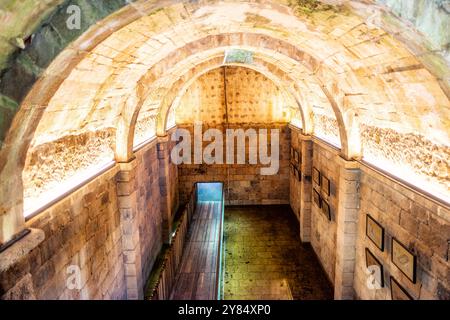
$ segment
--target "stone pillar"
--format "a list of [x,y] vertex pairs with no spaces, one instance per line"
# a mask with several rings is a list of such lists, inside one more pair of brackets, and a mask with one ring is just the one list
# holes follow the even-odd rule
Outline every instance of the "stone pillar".
[[163,239],[164,243],[170,243],[171,239],[172,222],[173,216],[171,208],[170,189],[170,155],[169,140],[169,136],[158,137],[157,146],[158,159],[159,169],[159,182],[161,205],[161,211],[163,219],[162,223],[163,231]]
[[360,173],[359,164],[355,161],[348,161],[340,158],[338,195],[339,197],[337,212],[336,260],[335,271],[335,300],[349,300],[355,298],[354,289],[354,279],[356,251],[357,228],[359,215],[360,201]]
[[8,242],[13,240],[18,237],[21,232],[25,229],[25,222],[23,206],[23,188],[22,181],[16,181],[16,175],[12,174],[8,176],[2,172],[1,178],[0,189],[0,245],[4,245]]
[[313,143],[310,136],[304,135],[300,135],[302,160],[301,169],[302,175],[300,195],[300,238],[302,242],[307,243],[311,242],[311,227],[312,183],[311,177],[312,173],[313,151]]
[[[300,224],[301,208],[301,182],[297,181],[295,174],[289,169],[290,174],[289,175],[289,200],[291,208],[295,215]],[[300,130],[296,128],[290,127],[290,132],[291,146],[301,152],[301,148],[302,142],[300,138]],[[291,162],[294,162],[294,159],[291,159]],[[302,167],[299,167],[300,172]]]
[[127,299],[131,300],[136,299],[143,299],[143,287],[141,255],[139,225],[137,202],[136,171],[136,160],[132,160],[127,163],[119,163],[120,169],[116,176],[117,186],[118,204],[120,215],[122,234],[122,245],[125,273]]

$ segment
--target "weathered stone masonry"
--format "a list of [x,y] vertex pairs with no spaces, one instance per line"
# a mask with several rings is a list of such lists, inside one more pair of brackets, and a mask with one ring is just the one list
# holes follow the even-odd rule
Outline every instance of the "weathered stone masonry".
[[[355,290],[358,298],[365,299],[390,299],[389,287],[376,291],[368,290],[364,285],[364,246],[368,247],[376,256],[379,260],[384,261],[385,279],[391,274],[401,281],[414,299],[437,299],[446,300],[450,299],[450,246],[450,209],[442,204],[414,191],[398,182],[380,173],[375,172],[366,167],[362,167],[361,174],[361,205],[358,222],[355,279]],[[417,256],[417,284],[412,284],[390,261],[392,236],[398,239]],[[385,240],[386,244],[385,252],[378,252],[372,242],[364,237],[365,231],[365,216],[368,212],[385,227],[387,235]]]
[[[387,280],[391,274],[399,279],[415,299],[448,299],[449,264],[448,259],[449,209],[362,163],[344,160],[339,155],[339,151],[320,141],[303,135],[293,127],[282,129],[287,140],[292,139],[293,147],[302,149],[302,183],[291,181],[291,190],[283,189],[278,195],[291,196],[291,206],[299,210],[298,216],[303,225],[300,235],[303,242],[310,242],[335,288],[335,299],[391,299]],[[35,230],[29,237],[42,241],[40,245],[0,274],[2,298],[9,299],[26,298],[49,299],[132,299],[142,298],[142,286],[164,241],[162,201],[160,166],[158,159],[158,143],[167,143],[165,139],[153,141],[136,152],[135,158],[128,163],[118,164],[50,208],[27,222],[28,227],[41,230],[45,235],[44,241]],[[394,235],[418,256],[418,275],[416,284],[410,283],[390,261],[390,240]],[[314,166],[331,180],[331,196],[321,195],[330,203],[332,218],[330,222],[311,200],[311,195],[303,188],[318,188],[308,179]],[[384,265],[385,287],[379,290],[371,290],[366,287],[365,248],[369,248]],[[365,216],[368,212],[386,228],[386,249],[382,254],[365,235]],[[80,266],[82,290],[68,290],[67,285],[67,266]],[[179,166],[180,178],[186,186],[194,181],[214,181],[218,179],[214,167],[208,167],[214,174],[183,176],[184,166]],[[230,197],[246,192],[248,200],[262,196],[258,191],[268,188],[261,179],[261,188],[239,189],[240,183],[232,184]],[[169,170],[170,202],[176,209],[177,197],[177,169],[172,163]],[[283,147],[283,157],[288,157],[289,149]],[[282,187],[288,182],[278,177]],[[269,180],[271,187],[278,180]],[[184,191],[180,182],[181,200]],[[284,170],[288,171],[288,165],[284,163]]]
[[[310,243],[335,289],[335,299],[390,299],[389,276],[394,276],[414,299],[450,299],[450,212],[449,203],[450,151],[449,5],[447,1],[409,0],[345,1],[239,1],[147,1],[23,0],[0,3],[0,243],[6,243],[29,227],[32,232],[0,254],[0,299],[140,299],[142,288],[162,245],[170,240],[172,218],[196,181],[225,181],[227,204],[289,204],[300,222],[300,241]],[[281,167],[277,176],[261,176],[257,165],[173,165],[168,155],[174,144],[166,128],[176,125],[189,128],[196,119],[223,130],[225,125],[281,129]],[[114,158],[117,163],[26,222],[27,204],[54,187],[63,190],[63,182]],[[417,257],[417,283],[410,282],[391,261],[391,241],[394,236]],[[312,189],[319,189],[310,178],[315,167],[331,180],[331,196],[321,195],[331,208],[330,221],[312,201]],[[385,287],[377,290],[368,289],[364,250],[368,248],[383,263]],[[385,250],[378,250],[364,233],[367,213],[374,217],[385,229]],[[302,152],[301,182],[289,172],[289,145]],[[67,8],[74,3],[81,8],[81,29],[67,29]],[[251,54],[251,61],[223,62],[231,47]],[[132,149],[144,141],[149,142],[136,151]],[[286,127],[289,122],[303,128]],[[378,171],[370,163],[390,172]],[[409,20],[420,32],[401,19]],[[399,168],[405,171],[393,179]],[[419,191],[421,187],[434,195]]]
[[[225,197],[227,205],[252,205],[289,204],[289,135],[287,125],[263,124],[244,124],[243,126],[233,125],[229,128],[241,128],[245,130],[252,127],[257,133],[259,129],[276,129],[280,130],[280,168],[278,174],[265,176],[260,174],[260,169],[267,165],[251,165],[248,161],[248,139],[246,139],[246,164],[242,165],[238,164],[217,164],[209,165],[183,164],[179,166],[179,184],[180,200],[186,203],[195,182],[211,182],[213,181],[224,182]],[[183,128],[188,129],[193,137],[193,126],[183,126]],[[211,126],[225,132],[225,126]],[[204,141],[204,147],[211,143]],[[234,156],[236,160],[237,147],[236,146]],[[202,130],[206,131],[209,127],[204,126]],[[226,145],[224,140],[224,156]],[[251,152],[257,152],[253,148]],[[270,151],[270,141],[268,148]]]
[[[45,299],[131,299],[142,298],[144,283],[163,244],[163,220],[161,206],[163,200],[160,190],[160,170],[157,159],[157,141],[155,140],[134,153],[136,158],[127,163],[120,163],[27,222],[28,227],[44,230],[45,238],[39,246],[0,273],[0,297],[7,299],[30,298]],[[68,269],[71,266],[79,267],[81,278],[81,289],[67,289]],[[170,183],[177,186],[176,170],[168,169]],[[175,210],[178,202],[176,192],[170,190],[170,198]]]
[[[335,288],[335,299],[391,299],[389,280],[391,275],[398,279],[414,299],[449,299],[450,266],[449,262],[450,214],[449,208],[394,179],[360,162],[346,161],[339,156],[339,151],[319,140],[313,139],[313,156],[312,166],[318,169],[331,180],[331,197],[323,197],[330,203],[332,220],[328,220],[316,205],[312,203],[311,220],[311,237],[309,241],[306,233],[301,230],[302,242],[310,242]],[[417,280],[415,285],[391,262],[391,244],[392,236],[400,240],[412,252],[417,256]],[[369,249],[384,266],[384,287],[377,290],[369,289],[367,285],[368,276],[366,266],[365,248]],[[366,237],[366,214],[375,218],[385,229],[385,248],[383,253]],[[294,210],[300,209],[299,217],[309,214],[308,206],[299,206],[299,201],[295,198],[300,192],[301,185],[294,182],[291,177],[291,205]],[[302,136],[297,128],[291,127],[292,144],[296,149],[300,148]],[[312,187],[321,190],[313,183]],[[308,220],[302,220],[306,226]],[[309,195],[302,196],[309,200]]]
[[[43,230],[45,234],[45,240],[36,248],[27,255],[22,257],[5,271],[0,273],[1,280],[0,284],[1,294],[8,296],[8,292],[12,291],[22,276],[31,275],[31,287],[35,297],[39,299],[117,299],[126,298],[125,292],[123,255],[122,250],[122,233],[117,200],[116,178],[118,167],[113,168],[49,209],[27,222],[27,226]],[[71,265],[79,267],[81,278],[81,290],[68,290],[65,285],[68,277],[67,268]],[[13,296],[8,298],[19,298]]]

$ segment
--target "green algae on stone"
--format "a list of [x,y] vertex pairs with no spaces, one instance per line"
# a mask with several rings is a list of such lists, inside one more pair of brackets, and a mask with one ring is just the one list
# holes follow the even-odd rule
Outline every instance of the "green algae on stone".
[[9,128],[11,122],[14,115],[18,109],[19,107],[18,103],[12,99],[6,96],[0,94],[0,148],[1,150],[2,142],[6,136],[6,133]]
[[320,11],[332,10],[333,6],[332,5],[324,4],[320,1],[318,0],[290,0],[289,5],[295,9],[298,13],[302,13],[308,15],[312,14],[313,12]]
[[[41,8],[37,8],[34,0],[8,1],[0,4],[0,18],[4,15],[15,13],[15,23],[6,25],[9,28],[4,28],[0,37],[0,93],[20,103],[24,98],[34,83],[38,79],[42,72],[60,52],[92,26],[100,20],[115,12],[133,1],[122,0],[94,1],[83,0],[49,1]],[[68,8],[73,5],[79,6],[81,15],[81,25],[79,29],[71,29],[67,28]],[[13,117],[10,109],[7,115],[1,116],[0,141],[2,141]],[[35,35],[26,48],[22,48],[18,39],[24,40],[31,34]]]
[[265,25],[270,23],[271,21],[271,20],[267,18],[260,15],[255,14],[251,13],[246,13],[246,17],[245,22],[248,23],[252,23],[256,25]]

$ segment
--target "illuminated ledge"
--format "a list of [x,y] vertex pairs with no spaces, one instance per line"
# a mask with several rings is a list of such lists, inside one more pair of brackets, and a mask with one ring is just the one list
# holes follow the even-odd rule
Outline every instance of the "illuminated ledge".
[[289,124],[288,125],[289,129],[298,131],[301,134],[305,136],[310,136],[312,140],[321,146],[329,149],[334,151],[341,152],[342,148],[342,146],[336,144],[330,140],[328,140],[322,137],[317,136],[313,134],[305,134],[303,133],[303,129],[296,126],[291,123]]
[[[157,141],[158,138],[161,138],[161,136],[153,136],[149,138],[145,140],[144,140],[135,146],[133,148],[133,152],[136,152],[144,148],[144,147],[148,147],[150,146]],[[172,132],[176,130],[177,126],[178,125],[174,125],[172,126],[167,128],[166,131],[167,135],[171,135]]]
[[25,221],[28,221],[49,208],[72,193],[76,191],[93,180],[114,167],[116,163],[115,161],[111,161],[101,167],[99,171],[97,171],[93,174],[82,180],[78,181],[73,181],[70,186],[66,191],[58,192],[53,196],[48,199],[50,200],[24,212]]
[[450,209],[450,203],[444,199],[422,189],[416,185],[413,184],[384,170],[384,169],[380,168],[373,164],[363,160],[358,161],[361,165],[362,169],[367,168],[366,170],[370,170],[375,172],[387,179],[395,183],[400,185],[406,189],[410,190],[410,191],[418,194],[440,206],[447,207],[445,208]]
[[[353,160],[358,162],[361,169],[369,172],[369,170],[378,174],[392,182],[397,184],[413,192],[418,194],[440,206],[450,209],[450,202],[442,198],[419,187],[419,186],[407,181],[406,180],[379,167],[367,161],[363,160]],[[311,139],[316,143],[322,147],[326,148],[331,151],[339,153],[341,149],[317,136],[311,134]],[[302,132],[302,130],[290,124],[289,127],[290,129],[295,130]]]
[[[342,149],[328,141],[321,138],[313,135],[312,137],[312,141],[321,147],[335,153],[339,156],[343,155],[342,154]],[[354,160],[349,160],[352,161]]]
[[157,138],[158,137],[154,136],[150,138],[143,141],[137,145],[133,147],[133,152],[136,152],[156,142]]
[[16,234],[8,241],[4,243],[0,244],[0,253],[4,252],[5,251],[14,244],[19,241],[26,236],[31,233],[31,230],[29,229],[25,229],[20,232]]
[[[69,195],[76,191],[96,178],[111,169],[116,165],[116,161],[113,160],[100,167],[95,173],[88,175],[85,178],[78,181],[68,182],[69,187],[65,191],[61,192],[57,192],[47,201],[41,201],[41,203],[31,208],[24,211],[25,221],[28,221],[35,217]],[[157,138],[158,137],[154,136],[142,142],[134,147],[133,151],[136,152],[144,148],[145,147],[150,146],[156,142]],[[169,131],[174,128],[167,130]]]

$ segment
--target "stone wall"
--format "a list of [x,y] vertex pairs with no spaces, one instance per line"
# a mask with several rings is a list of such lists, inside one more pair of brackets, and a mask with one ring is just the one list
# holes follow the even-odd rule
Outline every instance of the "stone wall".
[[142,263],[142,270],[143,278],[146,279],[150,272],[163,243],[162,226],[162,219],[160,205],[161,207],[159,181],[159,171],[156,146],[156,141],[136,152],[136,158],[137,162],[136,171],[137,208],[139,229],[139,234]]
[[[359,218],[355,280],[355,288],[357,295],[360,299],[390,299],[389,276],[393,276],[408,292],[415,299],[433,299],[450,300],[450,265],[449,261],[450,247],[450,209],[409,188],[365,166],[362,166],[361,185],[361,206]],[[415,285],[391,262],[391,242],[393,236],[417,256],[417,280]],[[384,271],[385,287],[378,290],[371,290],[366,287],[367,275],[365,269],[365,248],[369,249],[383,265]],[[375,219],[385,228],[385,249],[382,253],[365,235],[366,214],[370,214]]]
[[326,272],[330,280],[334,283],[335,273],[336,251],[336,225],[338,210],[337,212],[339,195],[338,187],[339,183],[339,173],[338,156],[336,151],[330,147],[315,143],[313,147],[313,160],[312,167],[317,169],[330,180],[330,197],[326,196],[324,192],[321,191],[321,187],[312,180],[312,187],[319,192],[324,199],[329,203],[331,211],[331,222],[316,204],[312,201],[311,208],[311,244],[322,263],[322,265]]
[[[290,205],[292,210],[295,214],[298,220],[300,221],[301,208],[301,198],[302,200],[301,191],[301,182],[295,176],[294,172],[290,171]],[[300,138],[299,130],[295,130],[290,129],[291,143],[291,147],[300,152],[302,146],[302,142]],[[295,160],[291,159],[291,164]]]
[[[248,146],[246,152],[246,165],[228,165],[224,164],[210,165],[193,164],[180,166],[179,170],[180,180],[180,196],[182,202],[186,202],[194,183],[202,181],[225,181],[226,198],[227,204],[234,205],[267,204],[287,204],[289,200],[289,183],[288,179],[289,169],[289,136],[286,124],[289,116],[289,108],[285,102],[283,94],[272,81],[260,73],[247,68],[237,67],[227,67],[225,72],[223,67],[212,70],[199,77],[189,88],[181,100],[176,112],[175,117],[178,128],[187,128],[193,137],[193,123],[202,123],[204,132],[210,128],[216,128],[224,132],[227,122],[230,129],[255,129],[276,128],[280,129],[280,170],[276,176],[264,176],[260,174],[261,165],[250,165],[248,159]],[[211,142],[204,142],[202,146],[206,146]],[[224,90],[224,80],[228,89]],[[224,140],[224,156],[225,152],[225,138]]]
[[[273,124],[261,125],[253,125],[246,124],[229,127],[246,129],[253,128],[257,130],[262,129],[280,129],[280,169],[277,175],[260,175],[260,169],[267,166],[259,164],[257,165],[251,165],[248,161],[248,141],[246,152],[246,164],[240,165],[236,164],[232,165],[222,164],[205,165],[197,164],[183,164],[179,166],[179,183],[180,202],[185,203],[188,199],[189,195],[195,182],[210,182],[217,181],[224,182],[224,186],[226,201],[226,205],[256,205],[285,204],[289,204],[289,152],[290,138],[288,129],[286,125],[277,125]],[[178,127],[188,129],[193,137],[193,126],[180,126]],[[223,131],[224,126],[217,126],[216,128]],[[204,142],[204,146],[208,146],[209,142]],[[209,127],[202,127],[205,132]]]
[[[0,273],[0,293],[3,294],[11,289],[22,276],[27,273],[31,275],[34,294],[37,299],[121,299],[125,297],[124,267],[123,263],[120,218],[117,203],[116,181],[117,167],[114,167],[28,222],[26,226],[43,230],[45,234],[45,240],[36,248],[7,271]],[[66,286],[66,282],[69,276],[68,269],[71,265],[80,268],[81,290],[69,290]],[[5,296],[5,298],[16,298],[13,296]]]
[[[144,283],[150,272],[163,244],[163,213],[161,206],[165,200],[161,193],[161,174],[157,138],[135,152],[135,159],[125,164],[118,164],[106,171],[27,222],[27,228],[42,229],[46,239],[37,247],[5,270],[0,270],[0,297],[6,299],[36,298],[41,299],[130,299],[142,297]],[[171,185],[167,199],[172,211],[177,210],[178,202],[176,165],[171,164],[168,170],[169,175],[168,180]],[[80,272],[81,288],[70,289],[66,286],[73,272]],[[24,281],[27,285],[24,290]]]
[[[313,139],[313,165],[331,180],[331,197],[321,194],[330,204],[332,218],[330,222],[313,202],[311,216],[311,243],[324,268],[335,287],[335,299],[391,299],[390,276],[394,277],[413,299],[435,299],[448,300],[450,296],[449,280],[450,274],[449,252],[450,230],[450,209],[446,204],[430,198],[416,189],[410,187],[392,177],[385,175],[364,162],[347,161],[341,158],[338,150],[317,139]],[[415,285],[391,262],[393,236],[417,257],[417,277]],[[369,276],[366,264],[366,251],[367,247],[383,266],[384,287],[380,289],[371,289],[368,285]],[[384,251],[379,250],[366,235],[366,214],[370,214],[385,230]],[[298,191],[291,190],[291,207],[298,208]],[[300,145],[300,133],[292,129],[292,143]],[[305,209],[300,205],[300,218]],[[317,187],[313,181],[313,189]],[[304,194],[300,192],[301,196],[305,198]]]

